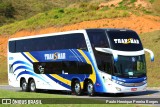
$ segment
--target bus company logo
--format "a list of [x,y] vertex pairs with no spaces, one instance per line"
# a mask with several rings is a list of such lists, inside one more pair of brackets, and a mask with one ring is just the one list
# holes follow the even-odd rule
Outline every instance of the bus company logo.
[[66,54],[65,53],[61,53],[55,52],[57,53],[49,54],[44,54],[45,60],[53,60],[62,59],[66,59]]
[[139,44],[139,40],[137,39],[130,38],[128,39],[114,39],[114,41],[117,45],[117,43],[120,44]]

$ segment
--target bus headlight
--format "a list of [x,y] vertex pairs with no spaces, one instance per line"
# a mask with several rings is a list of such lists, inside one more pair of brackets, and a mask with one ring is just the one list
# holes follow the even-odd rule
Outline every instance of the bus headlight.
[[113,82],[118,84],[123,85],[125,83],[121,81],[112,80]]
[[117,84],[123,85],[124,83],[125,82],[117,81]]

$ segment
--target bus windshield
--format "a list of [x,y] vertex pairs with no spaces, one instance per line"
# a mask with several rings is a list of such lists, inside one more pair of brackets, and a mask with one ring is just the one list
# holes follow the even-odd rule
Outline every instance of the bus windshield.
[[131,78],[136,78],[146,76],[146,69],[145,56],[143,55],[139,55],[141,56],[120,56],[118,57],[118,61],[114,63],[114,70],[113,75],[118,76],[116,77]]

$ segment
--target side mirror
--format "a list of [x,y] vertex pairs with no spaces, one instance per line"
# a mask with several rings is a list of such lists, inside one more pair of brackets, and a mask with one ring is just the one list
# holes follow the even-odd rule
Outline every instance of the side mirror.
[[151,50],[144,48],[144,51],[149,52],[147,53],[151,53],[150,54],[151,61],[154,61],[154,54]]
[[113,50],[109,48],[103,48],[95,47],[95,50],[106,53],[113,54],[114,61],[117,62],[118,60],[118,54]]

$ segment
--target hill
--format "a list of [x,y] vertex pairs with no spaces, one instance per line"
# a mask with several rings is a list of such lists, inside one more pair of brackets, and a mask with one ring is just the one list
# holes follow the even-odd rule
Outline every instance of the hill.
[[[34,35],[41,34],[66,31],[70,30],[90,28],[125,28],[135,30],[140,36],[145,47],[151,49],[155,54],[155,62],[150,64],[148,53],[147,56],[148,74],[149,82],[149,86],[160,86],[158,82],[160,77],[159,78],[160,73],[158,72],[160,68],[158,67],[160,60],[158,56],[160,53],[158,52],[160,39],[160,19],[159,12],[160,14],[159,5],[159,0],[69,0],[69,2],[66,0],[63,1],[59,0],[47,0],[43,3],[44,0],[39,0],[37,1],[41,1],[35,7],[37,0],[34,1],[32,5],[32,0],[0,0],[0,7],[0,18],[5,16],[1,16],[2,3],[7,3],[7,4],[11,3],[16,12],[17,16],[13,14],[14,17],[13,22],[3,23],[0,29],[0,72],[0,76],[1,74],[0,81],[2,84],[7,82],[7,68],[6,64],[7,48],[7,42],[9,38],[17,37]],[[25,14],[19,14],[24,12],[22,8],[26,3],[26,8],[33,7],[26,11],[25,9],[26,13],[31,12],[32,15],[27,15],[25,18]],[[50,7],[45,10],[39,10],[41,6],[45,8],[45,5]],[[25,3],[22,5],[20,5],[20,1]],[[19,8],[22,12],[17,12]],[[12,20],[10,18],[4,20]],[[35,10],[34,13],[30,10]],[[14,2],[17,1],[17,4]],[[49,3],[49,5],[46,4]]]
[[[82,2],[87,1],[85,0],[0,0],[0,26],[4,25],[18,21],[22,20],[27,19],[39,13],[45,12],[50,10],[52,9],[59,8],[63,8],[68,6],[74,3]],[[89,2],[90,1],[92,0],[87,0]]]
[[[71,12],[78,11],[79,13],[83,12],[97,10],[96,12],[99,12],[99,10],[102,10],[106,11],[111,9],[122,10],[126,10],[130,13],[136,14],[137,15],[146,14],[150,14],[158,16],[160,15],[160,9],[159,4],[160,6],[160,1],[158,0],[62,0],[33,0],[0,0],[0,26],[9,25],[7,24],[13,23],[17,23],[17,21],[27,20],[27,19],[32,17],[35,16],[35,18],[43,17],[48,19],[48,17],[50,21],[53,17],[53,19],[57,19],[63,17],[63,15],[61,16],[53,11],[52,10],[58,9],[62,9],[64,10],[60,11],[62,13],[73,14],[74,17],[75,14]],[[43,27],[55,26],[53,25],[55,24],[48,24],[44,26]],[[71,11],[70,12],[66,10],[66,8],[70,8]],[[103,13],[103,16],[97,18],[104,18],[105,15]],[[73,10],[76,8],[82,8],[79,10]],[[31,22],[31,19],[28,23],[28,24],[32,23],[33,19]],[[96,13],[94,12],[90,13],[93,15]],[[46,14],[52,14],[52,16],[48,15]],[[85,16],[85,14],[81,15],[84,16]],[[95,14],[98,15],[100,14]]]

